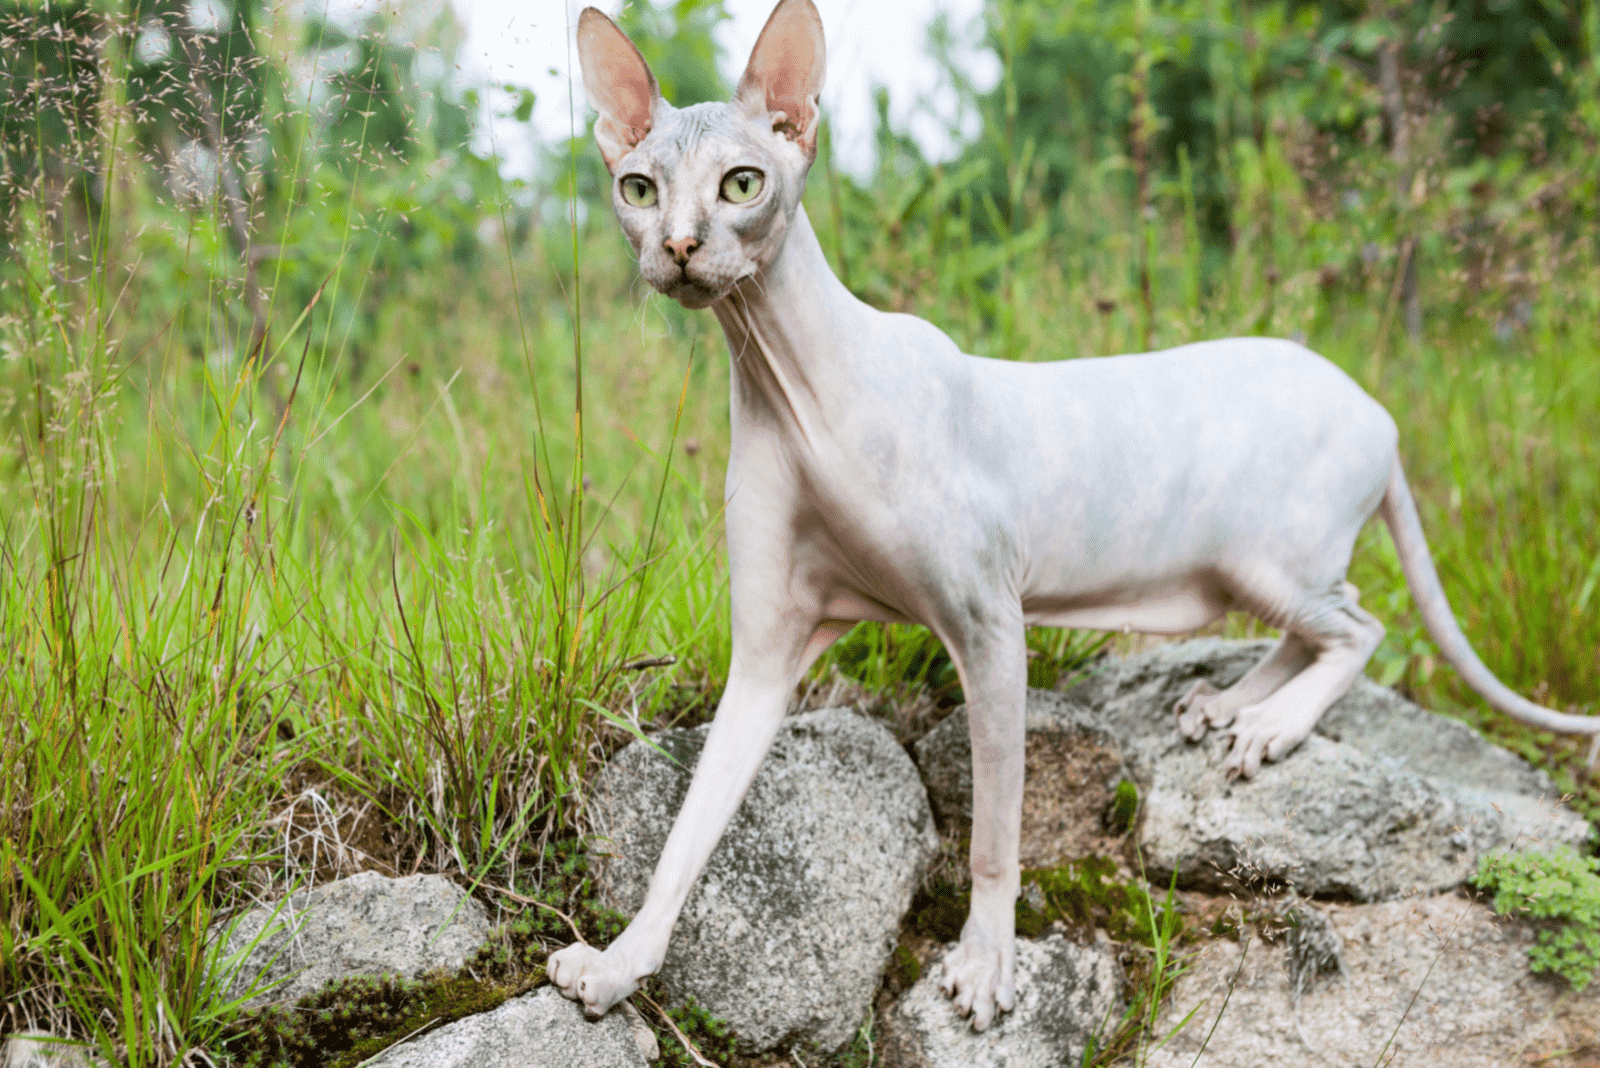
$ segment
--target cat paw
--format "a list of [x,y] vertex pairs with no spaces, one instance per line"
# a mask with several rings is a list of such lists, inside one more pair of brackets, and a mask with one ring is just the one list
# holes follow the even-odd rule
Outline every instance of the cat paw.
[[983,1032],[993,1023],[999,1012],[1010,1011],[1015,1005],[1015,937],[1008,931],[1004,939],[985,937],[970,917],[958,945],[945,956],[942,966],[941,990],[951,998],[957,1014],[970,1019],[973,1030]]
[[1198,680],[1174,706],[1180,732],[1191,741],[1199,741],[1210,727],[1227,727],[1233,718],[1216,699],[1223,693],[1206,680]]
[[581,1003],[589,1018],[598,1018],[639,989],[642,982],[651,972],[641,972],[615,945],[604,952],[582,943],[571,945],[549,956],[545,972],[561,995]]
[[1316,717],[1306,718],[1284,714],[1267,703],[1244,707],[1239,711],[1231,726],[1232,746],[1223,766],[1225,774],[1231,779],[1237,777],[1252,778],[1264,762],[1277,762],[1310,735],[1316,723]]

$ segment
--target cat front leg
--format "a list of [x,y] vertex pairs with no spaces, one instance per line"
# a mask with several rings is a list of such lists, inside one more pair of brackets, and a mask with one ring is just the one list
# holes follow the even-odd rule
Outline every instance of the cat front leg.
[[999,1012],[1012,1009],[1015,999],[1015,903],[1020,887],[1019,853],[1025,753],[1026,648],[1020,606],[1013,611],[1000,609],[997,617],[946,643],[957,665],[967,699],[973,764],[973,820],[970,857],[972,880],[971,907],[958,944],[944,959],[942,986],[958,1013],[969,1018],[975,1031],[987,1030]]
[[591,1017],[598,1017],[634,992],[662,966],[675,924],[687,897],[751,785],[781,725],[795,682],[811,658],[838,633],[818,628],[791,611],[761,630],[761,639],[741,638],[736,615],[735,640],[728,680],[688,790],[652,876],[644,904],[623,933],[604,952],[583,944],[572,945],[550,956],[546,973],[563,995],[580,1002]]

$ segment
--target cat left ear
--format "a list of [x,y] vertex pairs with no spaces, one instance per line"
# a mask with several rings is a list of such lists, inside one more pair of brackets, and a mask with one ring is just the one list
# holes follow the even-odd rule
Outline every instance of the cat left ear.
[[658,85],[642,56],[620,27],[595,7],[587,7],[580,13],[576,39],[585,90],[591,105],[600,113],[593,132],[608,170],[614,172],[616,164],[651,131],[653,106],[662,99]]
[[748,107],[764,109],[772,118],[773,128],[797,143],[809,160],[814,159],[820,118],[819,99],[825,76],[825,45],[821,19],[811,0],[780,0],[759,36],[735,97]]

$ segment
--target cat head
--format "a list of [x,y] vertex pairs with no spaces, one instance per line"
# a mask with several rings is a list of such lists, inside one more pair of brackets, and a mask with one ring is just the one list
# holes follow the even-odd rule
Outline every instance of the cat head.
[[662,98],[656,81],[640,53],[614,22],[592,6],[580,14],[576,42],[588,99],[599,115],[593,132],[613,180],[612,199],[618,219],[636,251],[642,276],[657,290],[692,308],[703,308],[723,298],[738,281],[764,269],[778,253],[793,219],[815,151],[825,62],[822,22],[811,0],[780,0],[761,33],[732,101],[676,108]]

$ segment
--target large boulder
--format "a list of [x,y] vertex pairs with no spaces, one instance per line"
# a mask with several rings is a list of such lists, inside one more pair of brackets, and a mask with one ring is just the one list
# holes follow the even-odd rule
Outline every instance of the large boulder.
[[535,1068],[642,1068],[647,1065],[623,1012],[616,1009],[595,1022],[587,1021],[581,1008],[548,986],[509,1001],[489,1012],[464,1018],[386,1052],[378,1061],[385,1068]]
[[1108,944],[1080,945],[1057,934],[1041,940],[1017,939],[1017,1001],[1012,1011],[1000,1015],[987,1031],[975,1033],[938,986],[943,976],[942,956],[934,960],[921,978],[881,1015],[879,1031],[884,1063],[900,1068],[1051,1068],[1079,1064],[1090,1040],[1108,1038],[1121,1021],[1121,968]]
[[1363,678],[1329,711],[1314,735],[1278,763],[1265,765],[1251,780],[1228,781],[1220,769],[1229,744],[1224,732],[1214,731],[1198,744],[1186,741],[1177,730],[1172,706],[1198,678],[1224,689],[1264,655],[1271,643],[1204,640],[1162,646],[1141,655],[1107,662],[1094,676],[1065,695],[1029,693],[1034,715],[1048,715],[1113,738],[1145,794],[1142,839],[1146,863],[1158,879],[1175,870],[1182,884],[1223,889],[1244,884],[1285,884],[1305,894],[1332,894],[1370,901],[1452,888],[1475,869],[1478,856],[1491,849],[1583,846],[1592,832],[1586,821],[1564,808],[1547,777],[1457,721],[1431,714]]
[[1453,893],[1394,902],[1322,906],[1324,920],[1337,934],[1344,968],[1328,968],[1309,980],[1294,967],[1292,939],[1276,943],[1219,941],[1206,945],[1177,982],[1153,1034],[1164,1037],[1193,1011],[1187,1025],[1144,1062],[1151,1068],[1254,1068],[1271,1064],[1448,1064],[1455,1068],[1498,1068],[1507,1064],[1578,1063],[1552,1057],[1600,1048],[1600,983],[1579,994],[1565,989],[1565,983],[1530,974],[1526,958],[1531,932],[1522,925],[1499,920],[1485,906]]
[[252,983],[282,983],[251,998],[246,1007],[290,1001],[314,992],[329,982],[356,976],[396,975],[412,979],[435,969],[457,969],[489,938],[492,930],[484,906],[443,876],[423,875],[395,878],[365,872],[293,895],[276,907],[257,909],[243,915],[231,927],[219,926],[216,936],[226,935],[223,960],[245,953],[233,980],[231,996],[239,996]]
[[[938,848],[931,812],[915,768],[887,728],[849,710],[828,709],[793,717],[784,725],[738,813],[686,903],[659,975],[674,1002],[691,998],[732,1025],[744,1052],[806,1046],[830,1052],[847,1042],[865,1018],[917,882]],[[598,840],[590,861],[603,902],[630,915],[638,910],[704,744],[707,728],[664,731],[652,739],[659,750],[637,741],[618,753],[595,782],[587,810]]]

